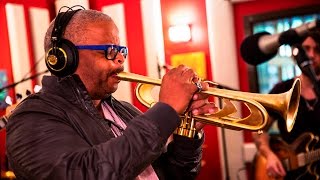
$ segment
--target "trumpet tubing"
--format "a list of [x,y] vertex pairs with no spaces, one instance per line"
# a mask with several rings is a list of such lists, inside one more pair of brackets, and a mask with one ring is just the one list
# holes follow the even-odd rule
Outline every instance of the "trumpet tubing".
[[[277,111],[286,121],[287,129],[289,133],[292,130],[297,113],[299,104],[301,83],[299,79],[296,79],[291,89],[285,93],[277,94],[263,94],[244,92],[222,89],[211,87],[206,91],[200,91],[202,93],[214,96],[222,99],[223,103],[223,107],[221,107],[217,113],[193,116],[188,114],[182,115],[181,114],[182,122],[176,131],[178,134],[190,137],[193,137],[195,132],[193,121],[203,122],[201,123],[209,124],[236,130],[243,130],[260,131],[264,129],[268,123],[269,117],[267,110]],[[136,95],[139,101],[144,105],[149,108],[156,103],[151,93],[154,86],[161,86],[161,80],[126,72],[122,72],[117,75],[122,80],[129,81],[138,83],[136,89]],[[238,111],[232,101],[244,103],[250,111],[249,115],[243,118],[233,116]]]

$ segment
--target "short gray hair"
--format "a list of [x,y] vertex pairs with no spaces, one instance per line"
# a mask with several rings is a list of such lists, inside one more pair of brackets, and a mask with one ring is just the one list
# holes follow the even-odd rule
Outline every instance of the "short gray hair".
[[[91,24],[96,22],[105,21],[112,21],[111,17],[99,11],[93,10],[80,10],[72,17],[67,26],[62,34],[62,38],[67,39],[75,44],[78,44],[85,43],[88,37],[86,35],[86,27]],[[56,20],[53,20],[50,24],[48,29],[47,30],[44,40],[44,47],[46,53],[52,46],[51,39],[52,32],[54,25],[54,21]]]

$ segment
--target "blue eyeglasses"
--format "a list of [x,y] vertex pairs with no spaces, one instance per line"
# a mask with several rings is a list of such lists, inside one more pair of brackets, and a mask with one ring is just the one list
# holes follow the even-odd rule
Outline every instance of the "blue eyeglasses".
[[114,60],[119,52],[121,53],[124,58],[126,58],[128,53],[128,48],[124,46],[112,45],[76,45],[78,46],[74,46],[78,49],[95,50],[104,50],[105,54],[105,58],[109,60]]

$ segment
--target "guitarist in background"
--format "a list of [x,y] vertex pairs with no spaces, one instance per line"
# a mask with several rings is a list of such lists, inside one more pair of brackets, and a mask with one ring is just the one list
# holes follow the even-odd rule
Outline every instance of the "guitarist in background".
[[[294,127],[290,133],[287,132],[285,121],[280,117],[270,112],[270,120],[269,128],[275,120],[277,122],[281,137],[285,142],[289,146],[301,140],[301,137],[308,133],[309,140],[316,144],[318,140],[317,138],[320,134],[320,105],[319,98],[316,93],[313,84],[312,79],[303,73],[298,77],[301,79],[301,95],[299,104],[299,108]],[[269,177],[265,179],[272,179],[284,177],[284,179],[316,179],[318,172],[311,172],[307,171],[315,167],[308,169],[304,167],[298,168],[294,170],[288,171],[281,158],[278,153],[274,152],[270,146],[269,142],[270,136],[266,133],[259,135],[255,132],[253,136],[257,147],[258,153],[264,157],[266,161],[265,173]],[[302,41],[302,47],[312,64],[311,65],[315,73],[318,80],[320,79],[320,33],[318,29],[309,33]],[[289,90],[294,81],[295,78],[279,83],[271,90],[271,94],[284,92]],[[312,164],[320,164],[319,161],[314,160]],[[310,147],[303,147],[304,152],[311,149],[304,149]],[[297,146],[291,146],[291,149]],[[267,132],[268,129],[264,131]]]

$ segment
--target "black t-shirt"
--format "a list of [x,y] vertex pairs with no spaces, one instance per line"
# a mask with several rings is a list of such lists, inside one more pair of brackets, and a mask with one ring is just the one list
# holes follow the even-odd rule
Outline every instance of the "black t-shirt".
[[[299,108],[293,129],[289,134],[286,129],[286,123],[284,119],[280,116],[279,115],[274,113],[275,112],[270,112],[270,115],[274,117],[277,121],[281,136],[286,142],[290,144],[298,137],[303,133],[306,132],[310,132],[314,134],[319,136],[320,134],[320,103],[316,101],[311,102],[307,103],[306,99],[304,99],[301,95],[300,97]],[[282,93],[287,91],[291,88],[294,81],[294,79],[291,79],[286,81],[278,83],[274,87],[270,92],[270,94],[277,94]],[[313,110],[309,109],[311,104],[313,106]]]

